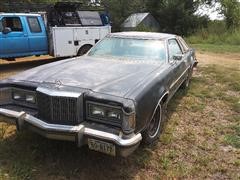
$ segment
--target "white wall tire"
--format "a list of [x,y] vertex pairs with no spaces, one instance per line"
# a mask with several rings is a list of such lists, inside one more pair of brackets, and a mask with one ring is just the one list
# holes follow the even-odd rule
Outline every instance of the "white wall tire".
[[159,104],[157,108],[154,113],[153,117],[150,121],[146,129],[143,133],[143,143],[147,145],[150,145],[156,142],[159,138],[163,128],[164,124],[164,119],[163,105]]

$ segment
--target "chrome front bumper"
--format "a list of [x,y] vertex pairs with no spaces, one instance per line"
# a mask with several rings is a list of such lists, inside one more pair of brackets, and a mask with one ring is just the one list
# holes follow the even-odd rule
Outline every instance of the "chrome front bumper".
[[6,121],[8,123],[15,124],[18,130],[22,130],[26,127],[38,133],[47,138],[51,139],[62,140],[75,141],[79,147],[87,143],[87,138],[93,138],[104,141],[112,143],[118,147],[118,154],[122,156],[127,156],[133,152],[139,145],[142,139],[141,133],[132,135],[130,138],[123,138],[120,134],[118,135],[107,132],[96,130],[98,129],[89,128],[82,124],[75,126],[63,125],[53,124],[49,124],[35,117],[24,112],[19,112],[11,110],[0,108],[0,114],[8,118],[2,118],[2,121]]

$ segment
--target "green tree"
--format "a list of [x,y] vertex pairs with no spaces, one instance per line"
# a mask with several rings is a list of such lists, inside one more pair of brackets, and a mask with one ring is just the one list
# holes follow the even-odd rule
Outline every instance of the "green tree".
[[211,7],[216,5],[216,3],[219,3],[221,7],[220,8],[221,13],[224,15],[227,28],[230,29],[235,29],[239,27],[240,27],[240,1],[238,0],[201,0],[202,3],[205,4],[209,5]]
[[159,21],[161,27],[161,31],[166,32],[172,33],[176,33],[182,35],[187,35],[193,32],[195,28],[196,28],[201,24],[203,20],[207,20],[203,18],[200,18],[196,15],[194,14],[199,6],[199,2],[194,0],[160,0],[162,1],[156,0],[149,0],[147,3],[147,7],[158,21]]
[[226,24],[227,28],[229,28],[236,29],[234,28],[240,27],[240,2],[237,0],[221,0],[222,9],[222,13],[223,13],[226,19]]
[[113,31],[117,31],[121,30],[121,25],[128,16],[133,13],[137,12],[141,12],[145,10],[145,5],[144,0],[130,0],[132,1],[126,0],[101,0],[102,6],[103,4],[108,12],[109,12],[111,19],[113,27]]

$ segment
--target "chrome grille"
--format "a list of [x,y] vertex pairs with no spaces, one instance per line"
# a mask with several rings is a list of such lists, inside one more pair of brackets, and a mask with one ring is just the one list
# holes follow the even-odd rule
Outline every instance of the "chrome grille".
[[10,88],[0,88],[0,105],[8,104],[11,103],[12,99],[12,89]]
[[39,92],[37,92],[38,112],[38,114],[39,118],[49,123],[56,124],[70,125],[74,125],[79,124],[80,120],[80,114],[79,112],[80,110],[78,98],[72,97],[66,97],[52,96]]

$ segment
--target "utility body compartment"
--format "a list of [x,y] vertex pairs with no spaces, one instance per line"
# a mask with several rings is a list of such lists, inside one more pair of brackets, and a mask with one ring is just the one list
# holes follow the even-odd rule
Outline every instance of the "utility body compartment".
[[74,56],[78,55],[81,48],[85,46],[92,46],[101,39],[111,32],[111,27],[109,26],[101,26],[97,27],[53,27],[50,29],[51,33],[51,39],[50,46],[52,43],[50,54],[55,57]]

